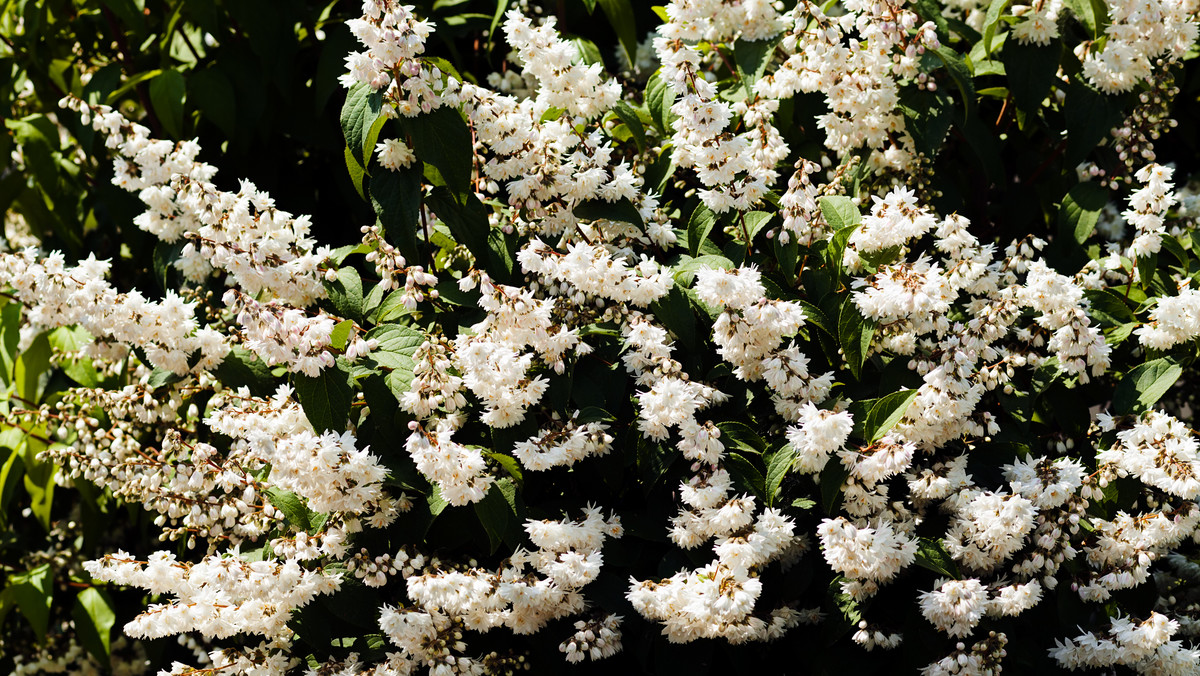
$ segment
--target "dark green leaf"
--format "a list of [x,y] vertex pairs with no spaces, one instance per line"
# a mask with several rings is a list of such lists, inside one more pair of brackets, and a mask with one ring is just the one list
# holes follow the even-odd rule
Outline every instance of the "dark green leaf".
[[773,214],[761,211],[751,211],[744,214],[743,218],[750,242],[752,243],[756,236],[763,228],[767,226],[773,217]]
[[847,297],[843,304],[839,318],[838,329],[838,336],[846,364],[855,378],[859,377],[862,366],[865,361],[876,327],[874,322],[863,317],[851,299]]
[[240,346],[234,346],[218,367],[214,370],[214,374],[222,384],[229,388],[248,387],[254,396],[268,396],[275,390],[276,380],[272,374],[270,368],[252,352]]
[[72,611],[77,637],[84,648],[95,657],[100,664],[109,665],[111,630],[115,623],[116,617],[111,602],[103,591],[95,587],[89,587],[79,592]]
[[919,541],[914,561],[917,565],[944,576],[960,580],[962,576],[957,564],[946,550],[940,540],[922,537]]
[[716,215],[705,205],[701,203],[696,208],[689,219],[688,228],[688,240],[689,252],[693,257],[697,256],[702,243],[707,239],[716,222]]
[[598,0],[598,3],[608,19],[610,24],[617,34],[620,43],[626,54],[628,63],[633,64],[637,63],[638,36],[633,8],[629,0]]
[[457,110],[448,106],[411,118],[403,118],[402,122],[411,139],[414,153],[421,160],[437,168],[444,180],[447,188],[457,196],[468,193],[471,187],[473,151],[470,129]]
[[346,266],[338,269],[336,280],[324,282],[330,302],[339,315],[357,320],[362,320],[363,310],[363,288],[361,278],[357,270],[352,267]]
[[645,129],[640,117],[637,114],[626,102],[620,101],[613,109],[613,111],[629,130],[636,145],[639,153],[644,152],[645,148]]
[[1113,396],[1113,407],[1116,414],[1124,415],[1140,413],[1149,409],[1175,384],[1183,373],[1183,369],[1170,358],[1160,358],[1145,363],[1131,370],[1119,381]]
[[1043,102],[1055,82],[1058,69],[1061,46],[1059,42],[1054,42],[1049,45],[1023,44],[1016,40],[1006,41],[1001,54],[1001,59],[1005,65],[1008,87],[1018,108],[1031,114],[1041,110]]
[[307,417],[318,434],[328,430],[340,435],[346,428],[354,392],[348,370],[341,362],[332,367],[326,368],[316,377],[311,377],[301,374],[294,374],[293,379],[296,394]]
[[777,501],[779,492],[782,482],[793,464],[796,454],[790,445],[784,444],[765,456],[767,470],[765,478],[765,499],[768,506],[773,506]]
[[772,58],[779,38],[750,41],[743,39],[738,39],[734,45],[734,59],[738,75],[748,96],[753,96],[753,86],[761,78]]
[[219,128],[226,137],[232,139],[237,131],[237,112],[235,91],[227,76],[215,67],[191,72],[187,80],[189,98],[200,110],[205,118]]
[[820,474],[819,482],[822,504],[826,514],[830,516],[835,515],[842,501],[842,486],[849,474],[848,469],[835,458],[826,464]]
[[50,609],[52,605],[53,585],[53,575],[49,564],[42,565],[23,573],[11,575],[0,599],[0,607],[14,603],[36,634],[39,641],[44,641],[49,622]]
[[727,453],[724,463],[724,467],[728,471],[735,486],[747,490],[760,499],[764,499],[766,491],[765,480],[762,474],[749,459],[737,453]]
[[183,75],[175,70],[165,70],[151,81],[149,88],[150,99],[156,115],[166,132],[174,138],[179,139],[183,137],[184,104],[186,93],[186,84]]
[[660,73],[656,71],[647,82],[644,96],[644,100],[651,117],[661,133],[668,134],[673,133],[671,125],[673,115],[670,111],[675,99],[675,92],[660,78]]
[[572,213],[579,219],[588,220],[596,220],[601,219],[631,223],[638,226],[643,225],[643,221],[636,207],[627,198],[622,198],[613,203],[602,200],[587,200],[578,204],[572,209]]
[[767,448],[767,443],[747,424],[736,421],[725,421],[716,424],[722,435],[721,439],[726,447],[731,447],[754,454],[762,454]]
[[1119,294],[1107,289],[1087,289],[1083,292],[1090,305],[1088,315],[1096,320],[1103,326],[1110,327],[1135,322],[1136,318],[1132,310]]
[[1082,243],[1092,235],[1100,215],[1108,201],[1108,190],[1096,182],[1086,181],[1075,185],[1064,198],[1059,213],[1060,223],[1065,232],[1073,233],[1075,241]]
[[918,390],[912,389],[892,393],[876,400],[870,408],[864,428],[864,437],[869,443],[873,443],[881,438],[902,419],[906,411],[918,394]]

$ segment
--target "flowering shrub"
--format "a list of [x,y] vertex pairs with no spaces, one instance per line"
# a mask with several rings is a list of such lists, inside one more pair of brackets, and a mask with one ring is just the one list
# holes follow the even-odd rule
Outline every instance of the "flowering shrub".
[[[0,261],[5,525],[18,543],[32,518],[48,535],[44,552],[14,559],[0,602],[12,669],[220,674],[486,674],[575,668],[670,673],[690,669],[801,673],[901,669],[930,675],[1124,668],[1147,675],[1200,673],[1199,452],[1189,388],[1200,340],[1200,196],[1187,181],[1196,126],[1172,119],[1182,83],[1196,82],[1197,4],[1189,0],[982,2],[675,0],[650,11],[626,0],[586,0],[551,17],[527,3],[476,3],[488,10],[444,19],[497,46],[498,71],[469,70],[429,11],[386,0],[367,0],[346,24],[354,43],[316,47],[341,64],[343,158],[352,202],[335,225],[293,213],[289,193],[224,182],[232,168],[185,133],[229,122],[212,91],[181,82],[203,82],[228,35],[190,15],[163,53],[183,63],[99,91],[93,63],[58,70],[58,108],[9,121],[15,200]],[[60,167],[119,188],[103,199],[138,206],[122,226],[152,239],[150,263],[89,252],[83,237],[121,217],[95,213],[75,230],[44,216],[64,204]],[[607,17],[615,58],[561,30],[569,17]],[[318,235],[350,227],[355,241],[335,249]],[[25,39],[38,11],[22,10],[12,34]],[[113,107],[148,81],[148,99]],[[127,283],[139,271],[162,292]],[[77,533],[114,523],[112,537]],[[180,650],[154,640],[179,635]]]

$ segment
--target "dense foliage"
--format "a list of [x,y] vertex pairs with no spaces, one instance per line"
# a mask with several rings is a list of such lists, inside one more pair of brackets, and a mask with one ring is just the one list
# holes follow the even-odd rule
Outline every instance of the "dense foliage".
[[0,5],[0,91],[6,107],[0,199],[6,210],[0,273],[0,670],[17,673],[488,674],[514,671],[984,674],[1089,669],[1152,674],[1200,674],[1200,443],[1191,425],[1200,331],[1200,192],[1194,184],[1200,104],[1196,0],[874,0],[675,0],[660,7],[629,0],[288,3],[169,0],[10,0]]

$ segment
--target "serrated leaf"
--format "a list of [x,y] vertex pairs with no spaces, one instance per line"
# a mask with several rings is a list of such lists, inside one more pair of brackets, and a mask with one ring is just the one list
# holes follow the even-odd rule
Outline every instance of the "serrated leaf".
[[213,372],[222,384],[229,388],[248,387],[254,396],[268,396],[275,390],[276,380],[267,364],[254,353],[240,346],[234,346],[221,363]]
[[620,101],[613,109],[613,111],[629,130],[639,153],[644,152],[646,147],[645,138],[645,129],[640,117],[637,114],[626,102]]
[[1090,305],[1086,313],[1101,325],[1111,327],[1135,322],[1136,318],[1132,310],[1121,296],[1108,289],[1085,289],[1084,295]]
[[1000,57],[1005,66],[1008,86],[1018,109],[1032,114],[1041,109],[1042,104],[1056,80],[1056,75],[1058,71],[1061,46],[1057,41],[1045,46],[1034,44],[1024,44],[1016,40],[1010,40],[1005,45]]
[[370,362],[390,370],[385,379],[389,388],[398,399],[409,391],[415,365],[413,358],[417,349],[426,341],[423,333],[409,326],[394,324],[387,324],[375,328],[366,335],[368,339],[378,340],[378,347],[369,354]]
[[310,512],[303,499],[291,492],[272,486],[265,491],[266,496],[272,505],[284,515],[288,524],[302,531],[307,531],[310,527]]
[[765,457],[767,470],[765,478],[765,499],[768,506],[774,506],[779,496],[779,491],[783,481],[793,464],[796,454],[790,445],[785,444],[775,449]]
[[745,213],[743,217],[749,240],[748,243],[752,243],[758,233],[766,227],[773,217],[773,214],[761,211],[753,211]]
[[1113,396],[1113,407],[1116,414],[1125,415],[1144,412],[1154,405],[1179,379],[1183,372],[1182,367],[1167,357],[1147,362],[1131,370],[1119,381]]
[[293,374],[293,382],[297,397],[308,419],[318,434],[328,430],[340,435],[345,431],[351,408],[353,393],[350,374],[347,368],[340,362],[331,367],[326,368],[316,377],[310,377],[303,374]]
[[1064,231],[1072,233],[1076,242],[1083,243],[1091,236],[1102,212],[1108,201],[1108,190],[1096,182],[1086,181],[1074,185],[1064,198],[1059,213],[1059,219]]
[[836,232],[852,226],[858,225],[861,221],[861,214],[858,208],[849,197],[841,196],[825,196],[817,199],[822,213],[829,224]]
[[340,121],[348,152],[359,165],[365,168],[368,163],[364,148],[366,138],[377,120],[381,116],[383,95],[381,90],[376,90],[366,83],[355,83],[348,91],[340,116]]
[[925,568],[941,575],[960,580],[962,576],[957,564],[946,550],[940,540],[922,537],[919,541],[914,561],[919,566]]
[[748,458],[737,453],[727,453],[723,465],[729,473],[734,484],[742,487],[748,490],[759,499],[764,499],[766,489],[764,476]]
[[674,116],[670,111],[675,99],[675,93],[660,76],[657,71],[648,79],[644,95],[644,100],[651,117],[661,133],[666,134],[672,133],[671,122]]
[[876,328],[876,323],[863,317],[849,296],[843,304],[839,318],[838,327],[838,338],[846,364],[855,378],[859,377],[861,369],[866,359]]
[[971,112],[974,108],[976,97],[973,80],[973,75],[964,61],[962,56],[949,47],[942,45],[932,52],[941,59],[960,93],[963,100],[963,109],[962,114],[964,118],[972,117]]
[[820,474],[819,483],[822,506],[826,514],[833,517],[842,503],[842,485],[849,476],[849,470],[840,462],[835,459],[827,463]]
[[414,153],[419,159],[437,168],[445,182],[446,187],[457,196],[470,192],[472,175],[473,153],[471,131],[456,108],[445,106],[428,113],[409,118],[403,118],[402,122],[411,139]]
[[356,269],[352,267],[347,266],[338,268],[336,280],[324,282],[330,302],[337,313],[342,316],[361,320],[363,312],[363,287],[361,277]]
[[33,630],[39,641],[44,641],[48,626],[53,593],[53,576],[49,564],[44,564],[23,573],[10,575],[0,600],[0,607],[15,605]]
[[753,86],[762,76],[770,62],[780,38],[753,40],[737,39],[734,45],[734,61],[736,65],[737,73],[748,96],[753,96]]
[[816,506],[816,502],[808,498],[797,498],[790,503],[792,507],[805,510],[810,509]]
[[572,208],[572,213],[578,218],[585,220],[595,220],[602,219],[629,223],[639,226],[643,226],[643,219],[635,206],[626,198],[622,198],[614,202],[609,202],[602,200],[587,200],[578,204]]
[[676,451],[666,449],[660,444],[649,440],[638,434],[637,441],[637,451],[636,462],[644,493],[649,494],[650,490],[660,481],[670,467],[682,455]]
[[697,256],[702,243],[708,238],[716,222],[716,215],[704,204],[700,203],[693,212],[688,223],[688,242],[689,252],[693,257]]
[[892,393],[876,400],[869,411],[864,436],[869,443],[873,443],[881,438],[902,419],[905,413],[919,392],[915,388]]
[[717,428],[721,431],[721,441],[727,447],[737,448],[743,451],[758,455],[763,453],[767,448],[767,444],[758,433],[753,430],[749,425],[736,421],[724,421],[717,424]]

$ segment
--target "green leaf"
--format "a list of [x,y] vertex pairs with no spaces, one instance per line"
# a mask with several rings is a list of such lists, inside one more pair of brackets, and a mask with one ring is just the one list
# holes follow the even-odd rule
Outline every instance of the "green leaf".
[[515,498],[515,488],[508,479],[500,479],[489,490],[483,499],[473,505],[474,510],[488,536],[490,545],[490,553],[495,553],[501,543],[507,540],[514,543],[519,542],[521,529],[519,519],[514,509],[514,503],[510,498]]
[[[599,64],[603,67],[603,60],[599,49],[595,43],[585,38],[579,37],[573,37],[568,41],[576,46],[578,57],[578,63],[585,65]],[[564,111],[558,108],[558,114],[548,119],[555,119],[560,116]]]
[[792,507],[805,510],[811,509],[816,506],[816,502],[808,498],[797,498],[790,503]]
[[1099,22],[1097,14],[1097,9],[1091,0],[1065,0],[1065,3],[1075,17],[1087,28],[1089,33],[1093,39],[1100,37]]
[[1090,87],[1079,78],[1072,78],[1072,83],[1067,86],[1063,105],[1064,109],[1067,144],[1064,160],[1066,166],[1073,167],[1083,160],[1102,142],[1109,137],[1111,130],[1124,119],[1124,103],[1127,97],[1106,95]]
[[881,438],[902,419],[906,411],[918,394],[918,389],[911,389],[892,393],[875,400],[868,413],[864,428],[864,437],[869,443],[873,443]]
[[765,499],[768,506],[772,506],[776,503],[783,480],[792,466],[795,458],[795,452],[790,445],[785,444],[778,447],[765,457],[767,470],[765,480]]
[[1135,322],[1136,318],[1133,312],[1121,296],[1108,289],[1085,289],[1084,294],[1089,304],[1088,315],[1097,320],[1103,327],[1117,326]]
[[115,623],[116,617],[111,601],[103,591],[96,587],[89,587],[79,592],[72,611],[77,637],[81,644],[103,665],[109,665],[110,653],[111,630]]
[[734,484],[748,490],[759,499],[763,499],[766,493],[765,478],[755,465],[747,458],[737,453],[728,453],[723,464],[729,473]]
[[622,121],[629,130],[636,145],[639,153],[644,152],[646,147],[645,138],[645,129],[640,117],[637,114],[626,102],[620,101],[613,109],[614,114]]
[[369,187],[370,197],[387,241],[397,247],[410,264],[414,264],[421,258],[417,236],[420,226],[419,219],[422,197],[420,168],[412,167],[395,171],[381,171],[372,176]]
[[876,329],[876,323],[862,316],[849,296],[843,303],[838,322],[838,336],[846,364],[856,379],[858,379]]
[[1149,409],[1177,382],[1183,372],[1182,367],[1169,358],[1160,358],[1145,363],[1131,370],[1118,383],[1113,396],[1113,407],[1116,414],[1124,415],[1140,413]]
[[151,81],[149,88],[149,96],[156,115],[166,132],[174,138],[179,139],[183,137],[184,104],[186,95],[186,83],[182,74],[175,70],[165,70]]
[[829,225],[836,231],[852,226],[858,225],[861,221],[861,214],[858,208],[849,197],[841,196],[826,196],[818,198],[818,201],[821,211]]
[[673,115],[670,111],[675,99],[675,92],[660,78],[660,73],[657,71],[648,79],[644,95],[644,100],[653,122],[664,135],[670,135],[673,131],[671,125]]
[[363,319],[363,287],[361,277],[355,267],[345,266],[338,269],[335,280],[324,282],[328,297],[336,312],[341,316],[359,320]]
[[767,450],[767,444],[758,433],[753,430],[749,425],[736,421],[725,421],[716,424],[722,435],[721,439],[725,446],[736,448],[740,450],[758,455]]
[[20,333],[22,306],[19,302],[7,301],[0,308],[0,382],[5,390],[14,382],[14,371],[19,354],[18,349],[20,338]]
[[924,537],[920,537],[914,561],[919,566],[925,568],[941,575],[960,580],[962,576],[957,564],[946,550],[941,540]]
[[842,486],[849,474],[849,470],[839,461],[835,459],[828,462],[820,474],[819,483],[822,505],[827,515],[834,516],[840,506],[842,499]]
[[992,50],[992,41],[995,36],[997,28],[1004,11],[1008,6],[1012,0],[991,0],[984,21],[982,33],[982,37],[984,52],[985,56],[991,54]]
[[237,111],[235,91],[227,76],[215,67],[192,71],[187,80],[189,98],[201,112],[205,118],[219,128],[229,140],[235,137],[237,129]]
[[752,41],[739,38],[734,45],[734,61],[736,65],[737,74],[740,79],[748,97],[753,96],[753,86],[762,76],[772,59],[776,46],[781,38],[777,37],[773,39],[764,39]]
[[409,133],[415,155],[423,161],[436,167],[445,181],[446,187],[457,196],[470,192],[472,175],[472,167],[474,155],[470,130],[460,113],[454,108],[447,106],[415,117],[402,119],[405,130]]
[[154,368],[147,381],[147,386],[152,390],[156,390],[162,387],[182,381],[185,376],[178,374],[171,370],[160,368]]
[[254,396],[269,396],[276,389],[276,380],[271,371],[264,361],[258,358],[256,354],[240,346],[234,346],[221,363],[213,372],[219,381],[225,386],[231,388],[248,387]]
[[355,157],[353,152],[348,145],[344,150],[344,157],[349,177],[359,196],[366,200],[366,194],[364,190],[363,183],[366,174],[365,169],[360,161]]
[[[488,244],[488,235],[491,229],[488,219],[486,209],[474,194],[464,194],[461,201],[443,185],[433,189],[427,197],[427,203],[433,211],[446,225],[457,242],[467,247],[479,262],[491,262],[492,255]],[[486,270],[496,278],[501,273],[489,265]]]
[[356,324],[351,320],[344,320],[336,325],[330,335],[330,343],[332,347],[338,350],[344,350],[347,346],[350,334]]
[[624,222],[639,226],[643,226],[643,219],[635,206],[626,198],[622,198],[613,203],[602,200],[586,200],[573,207],[572,212],[577,218],[584,220],[596,220],[601,219]]
[[49,622],[53,591],[53,576],[49,564],[44,564],[24,573],[10,575],[8,584],[0,598],[0,606],[16,605],[37,636],[39,642],[44,641]]
[[743,217],[749,239],[748,243],[752,243],[757,234],[763,230],[773,218],[773,214],[761,211],[751,211],[745,213]]
[[413,358],[417,349],[426,341],[423,333],[407,325],[387,324],[376,328],[367,334],[367,339],[374,339],[378,341],[378,347],[369,354],[370,361],[390,370],[385,379],[389,388],[398,399],[409,391],[415,365]]
[[648,494],[651,490],[662,478],[670,467],[681,455],[677,450],[664,448],[662,444],[651,441],[641,435],[637,435],[637,450],[636,463],[644,494]]
[[599,5],[609,20],[609,24],[614,30],[630,64],[635,64],[637,60],[638,39],[634,11],[629,0],[598,0]]
[[716,215],[704,204],[700,203],[690,217],[688,224],[688,242],[689,252],[693,257],[697,256],[702,243],[708,238],[716,222]]
[[1083,243],[1092,235],[1100,215],[1108,201],[1108,190],[1096,182],[1086,181],[1074,185],[1064,198],[1059,211],[1059,222],[1064,231],[1072,233],[1076,242]]
[[340,361],[332,367],[326,368],[315,378],[300,374],[293,374],[293,380],[296,394],[308,419],[318,434],[329,431],[339,434],[345,432],[354,392],[349,371]]
[[1000,58],[1005,65],[1008,87],[1019,110],[1025,111],[1031,114],[1041,110],[1042,104],[1056,80],[1061,50],[1061,44],[1055,41],[1049,45],[1023,44],[1016,40],[1006,41]]
[[974,109],[976,96],[973,81],[973,75],[961,56],[952,49],[946,46],[941,46],[932,52],[942,60],[948,72],[958,89],[963,100],[963,118],[971,118],[970,111]]
[[28,402],[39,403],[49,377],[51,351],[47,334],[41,334],[22,352],[18,354],[15,361],[13,382],[15,382],[17,395]]
[[382,111],[382,91],[374,90],[368,83],[355,83],[348,91],[340,116],[340,121],[348,152],[364,169],[368,163],[364,148],[367,137]]
[[301,531],[308,531],[310,527],[310,511],[303,499],[291,492],[273,486],[266,489],[266,495],[271,504],[283,514],[289,524]]
[[951,99],[942,92],[932,94],[909,92],[902,93],[899,109],[906,119],[905,128],[912,137],[916,150],[930,157],[935,156],[940,149],[953,120],[953,105]]

